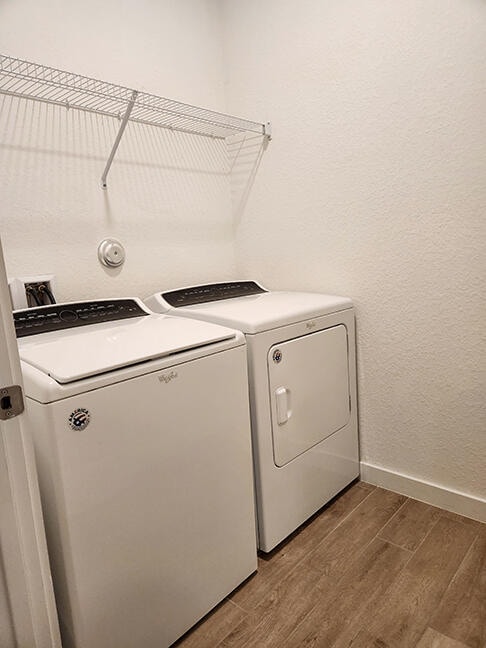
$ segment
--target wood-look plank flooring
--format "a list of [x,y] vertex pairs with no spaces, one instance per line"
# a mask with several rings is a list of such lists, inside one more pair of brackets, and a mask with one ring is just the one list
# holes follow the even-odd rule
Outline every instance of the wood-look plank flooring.
[[257,573],[252,576],[195,627],[173,646],[180,648],[486,648],[486,525],[362,482],[357,482],[343,492],[269,554],[260,554]]

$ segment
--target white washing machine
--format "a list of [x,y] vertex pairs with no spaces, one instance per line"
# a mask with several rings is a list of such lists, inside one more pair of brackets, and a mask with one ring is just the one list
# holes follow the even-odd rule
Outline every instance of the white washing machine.
[[359,475],[354,308],[351,299],[312,293],[268,291],[251,280],[195,286],[156,294],[144,301],[153,310],[213,322],[239,329],[245,333],[248,347],[249,381],[256,491],[259,547],[267,553]]
[[14,313],[27,399],[26,420],[34,440],[51,565],[64,648],[162,648],[170,645],[256,569],[255,523],[245,338],[241,333],[212,324],[150,313],[138,299],[115,299],[35,308]]

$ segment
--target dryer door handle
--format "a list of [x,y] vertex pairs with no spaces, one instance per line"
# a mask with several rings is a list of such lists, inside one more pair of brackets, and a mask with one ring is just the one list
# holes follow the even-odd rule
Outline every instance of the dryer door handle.
[[282,425],[288,421],[291,415],[290,402],[290,390],[284,387],[280,387],[275,390],[275,398],[277,414],[277,421],[279,425]]

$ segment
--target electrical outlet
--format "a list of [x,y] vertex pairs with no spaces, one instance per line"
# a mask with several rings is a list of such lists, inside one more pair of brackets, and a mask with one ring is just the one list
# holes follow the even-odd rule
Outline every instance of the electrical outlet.
[[14,310],[27,308],[50,304],[54,298],[55,290],[55,275],[38,275],[34,276],[20,277],[9,280],[9,285],[12,304]]

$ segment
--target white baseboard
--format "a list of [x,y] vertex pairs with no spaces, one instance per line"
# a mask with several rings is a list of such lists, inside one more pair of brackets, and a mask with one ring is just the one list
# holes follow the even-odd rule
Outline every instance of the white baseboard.
[[367,463],[361,462],[361,480],[382,487],[446,510],[486,523],[486,500],[464,493],[450,489],[406,475],[398,473]]

